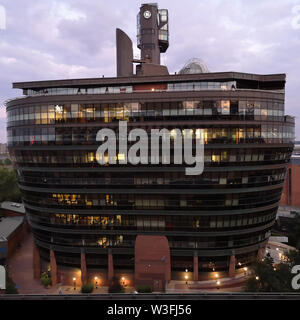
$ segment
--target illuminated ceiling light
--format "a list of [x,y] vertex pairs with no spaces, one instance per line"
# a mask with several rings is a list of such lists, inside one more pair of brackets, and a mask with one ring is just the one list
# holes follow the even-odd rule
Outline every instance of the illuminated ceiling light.
[[55,112],[61,114],[63,111],[63,106],[56,105],[55,108]]

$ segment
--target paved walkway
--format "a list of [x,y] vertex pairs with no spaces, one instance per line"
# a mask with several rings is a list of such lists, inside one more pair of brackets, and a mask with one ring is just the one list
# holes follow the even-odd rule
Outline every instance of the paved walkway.
[[171,280],[167,287],[166,293],[189,293],[212,292],[238,292],[243,291],[243,288],[245,285],[248,277],[241,273],[232,278],[219,278],[220,283],[218,286],[216,280],[200,281],[188,281],[187,283],[184,281],[179,281]]
[[39,293],[44,294],[57,293],[57,287],[52,287],[48,289],[44,287],[41,283],[39,279],[33,279],[33,241],[32,234],[28,233],[23,239],[21,243],[21,247],[15,251],[15,252],[8,262],[10,276],[13,280],[17,286],[18,290],[20,294],[37,294]]
[[[73,286],[61,286],[57,285],[46,289],[41,283],[39,279],[33,279],[33,238],[31,232],[23,238],[21,247],[15,251],[9,262],[9,271],[11,277],[17,286],[20,294],[59,294],[60,292],[63,294],[79,294],[81,288],[77,286],[75,291]],[[242,291],[242,288],[246,281],[246,277],[240,273],[234,278],[220,278],[220,283],[219,290],[216,284],[216,280],[200,281],[196,282],[190,281],[187,285],[185,281],[180,281],[172,280],[167,286],[166,293],[188,293],[211,292],[231,292]],[[100,286],[96,289],[94,289],[93,293],[107,293],[107,287]],[[134,288],[129,287],[124,291],[127,293],[133,292]]]
[[[40,279],[33,279],[33,240],[32,233],[29,233],[23,238],[21,246],[19,249],[17,249],[9,261],[9,268],[10,276],[13,280],[17,286],[19,294],[61,294],[81,294],[81,287],[77,286],[75,290],[73,286],[63,286],[57,285],[49,288],[45,288],[41,283]],[[94,288],[93,292],[94,294],[107,293],[108,291],[108,287],[100,286],[98,288]],[[124,292],[128,293],[133,292],[135,289],[131,287],[127,287]]]

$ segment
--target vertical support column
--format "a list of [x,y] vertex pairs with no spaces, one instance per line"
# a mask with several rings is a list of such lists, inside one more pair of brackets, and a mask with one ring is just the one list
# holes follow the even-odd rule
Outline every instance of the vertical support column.
[[87,273],[86,260],[86,256],[84,250],[82,250],[81,253],[81,279],[82,285],[86,285],[87,281]]
[[261,261],[263,259],[265,251],[265,249],[266,248],[262,247],[258,249],[257,257],[258,261]]
[[231,255],[230,257],[229,268],[229,277],[231,278],[235,276],[235,255]]
[[33,245],[33,276],[35,279],[39,279],[41,275],[41,267],[40,254],[38,249],[35,243]]
[[198,263],[198,256],[196,252],[194,253],[193,262],[193,275],[194,281],[198,281],[198,274],[199,270]]
[[112,280],[114,276],[114,270],[113,261],[113,257],[111,249],[109,249],[108,252],[108,281]]
[[50,260],[51,276],[52,284],[54,287],[57,283],[57,267],[55,255],[53,250],[51,248],[50,250]]

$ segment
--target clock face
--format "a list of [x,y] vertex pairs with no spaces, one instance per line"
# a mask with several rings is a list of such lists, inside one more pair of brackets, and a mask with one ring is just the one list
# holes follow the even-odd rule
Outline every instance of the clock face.
[[144,18],[149,19],[151,16],[151,12],[147,10],[148,11],[145,11],[143,15],[144,15]]

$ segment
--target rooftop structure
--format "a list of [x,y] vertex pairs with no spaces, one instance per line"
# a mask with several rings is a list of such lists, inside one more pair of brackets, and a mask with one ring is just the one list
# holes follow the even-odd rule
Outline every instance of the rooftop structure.
[[185,65],[179,72],[179,74],[195,74],[204,73],[208,73],[209,71],[207,67],[202,61],[202,60],[196,58],[192,58],[194,59],[189,60]]

